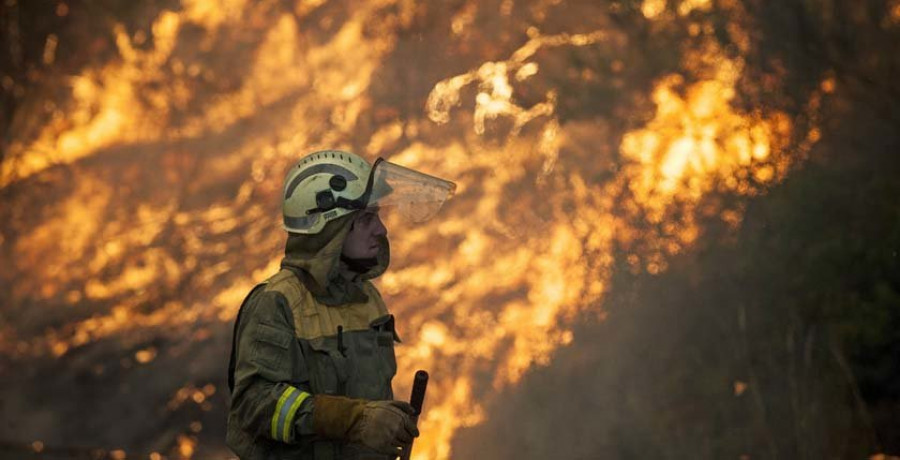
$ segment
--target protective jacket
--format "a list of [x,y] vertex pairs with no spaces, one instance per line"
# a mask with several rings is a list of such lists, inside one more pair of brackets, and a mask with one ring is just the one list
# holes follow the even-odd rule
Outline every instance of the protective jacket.
[[389,458],[359,445],[319,437],[313,430],[314,394],[327,394],[374,400],[393,400],[391,384],[396,368],[393,344],[399,339],[394,328],[394,322],[377,290],[370,280],[382,274],[387,268],[390,253],[387,239],[383,238],[374,266],[356,276],[339,257],[354,214],[327,223],[321,233],[310,235],[289,235],[280,272],[253,289],[243,303],[235,324],[229,379],[232,390],[226,439],[230,448],[244,460],[295,459],[313,460],[352,459],[385,459]]

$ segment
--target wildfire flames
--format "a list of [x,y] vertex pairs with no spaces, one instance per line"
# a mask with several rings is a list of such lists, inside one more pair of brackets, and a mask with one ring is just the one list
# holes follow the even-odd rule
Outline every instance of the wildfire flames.
[[[425,7],[406,0],[378,0],[341,8],[324,1],[299,1],[288,10],[264,2],[183,0],[181,9],[161,12],[146,31],[114,26],[116,57],[104,65],[67,78],[68,96],[57,101],[35,136],[13,139],[0,166],[0,190],[7,189],[1,216],[8,226],[1,241],[6,325],[0,329],[0,350],[11,359],[68,359],[74,350],[106,340],[121,345],[123,366],[144,366],[180,349],[163,343],[202,343],[218,332],[229,334],[238,306],[251,287],[277,270],[284,236],[279,227],[278,197],[284,170],[304,153],[321,148],[345,148],[373,159],[377,156],[458,182],[458,194],[433,221],[411,228],[387,214],[394,266],[377,282],[399,323],[397,396],[407,395],[414,370],[427,368],[432,376],[415,459],[449,459],[454,432],[486,419],[486,403],[573,340],[571,324],[586,315],[602,320],[604,295],[616,265],[656,273],[666,270],[667,258],[688,249],[701,232],[699,220],[712,214],[734,225],[740,222],[741,208],[710,208],[704,200],[711,191],[753,195],[784,176],[819,134],[810,131],[806,145],[788,155],[788,141],[798,129],[784,113],[741,113],[731,105],[745,64],[716,45],[709,25],[701,21],[691,26],[692,41],[680,50],[690,77],[676,71],[654,76],[650,89],[609,109],[612,115],[578,119],[562,114],[563,82],[571,86],[603,84],[626,95],[634,63],[623,60],[630,37],[613,26],[567,32],[542,32],[539,21],[561,8],[560,1],[542,1],[525,8],[510,0],[501,1],[498,14],[512,21],[521,9],[535,21],[515,45],[467,54],[481,59],[430,61],[428,90],[416,100],[398,103],[383,94],[404,95],[381,69],[400,65],[404,74],[420,72],[417,62],[394,62],[418,16]],[[710,8],[709,1],[645,1],[640,10],[652,28]],[[424,38],[471,46],[481,5],[473,0],[449,17],[449,30]],[[172,390],[166,410],[175,411],[185,403],[208,404],[217,386],[198,382]],[[607,67],[568,72],[561,56],[581,50],[600,56]],[[189,458],[198,447],[192,435],[203,427],[186,427],[173,452]],[[650,116],[638,122],[627,112],[643,104]],[[825,81],[822,96],[834,88],[834,81]],[[218,367],[224,369],[228,351],[223,349]]]

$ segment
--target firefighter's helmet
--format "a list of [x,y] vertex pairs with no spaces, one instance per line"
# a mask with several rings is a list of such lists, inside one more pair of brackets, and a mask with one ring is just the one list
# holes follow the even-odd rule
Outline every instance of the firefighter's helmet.
[[287,174],[283,194],[283,227],[289,232],[303,234],[315,234],[320,232],[327,222],[368,207],[386,207],[395,208],[400,216],[415,222],[421,222],[432,217],[455,192],[456,184],[391,163],[380,158],[372,165],[356,154],[338,150],[325,150],[312,153],[301,159]]

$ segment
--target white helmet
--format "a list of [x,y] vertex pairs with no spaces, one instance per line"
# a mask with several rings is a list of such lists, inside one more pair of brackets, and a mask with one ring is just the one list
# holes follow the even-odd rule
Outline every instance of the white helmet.
[[349,152],[336,150],[325,150],[312,153],[301,159],[288,173],[285,179],[283,202],[283,227],[289,232],[303,234],[317,234],[330,221],[370,206],[387,206],[396,207],[401,215],[415,222],[427,220],[437,212],[445,201],[453,195],[456,187],[454,183],[425,174],[391,163],[379,158],[372,167],[364,158]]
[[370,164],[363,158],[352,153],[338,150],[325,150],[312,153],[301,159],[288,173],[285,179],[283,202],[283,228],[289,232],[304,234],[315,234],[320,232],[327,222],[343,216],[365,207],[359,200],[363,197],[371,170]]

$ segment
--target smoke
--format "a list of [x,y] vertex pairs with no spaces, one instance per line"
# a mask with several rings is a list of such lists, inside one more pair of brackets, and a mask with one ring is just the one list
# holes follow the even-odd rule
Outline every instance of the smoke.
[[[421,458],[527,457],[520,445],[549,457],[630,456],[635,453],[688,452],[697,438],[712,437],[703,453],[741,454],[772,443],[764,434],[737,442],[739,428],[720,437],[707,420],[743,410],[757,386],[731,367],[711,382],[692,381],[706,362],[726,363],[725,356],[692,356],[691,338],[704,332],[704,345],[734,338],[733,329],[705,329],[709,308],[653,308],[668,291],[631,299],[629,284],[669,272],[717,227],[726,238],[741,225],[748,196],[760,195],[802,163],[821,136],[820,114],[839,81],[824,65],[808,67],[795,98],[766,97],[792,86],[781,65],[759,66],[755,16],[740,2],[465,2],[267,2],[187,0],[125,11],[109,7],[103,28],[73,3],[71,30],[102,30],[102,38],[58,39],[48,73],[16,115],[29,130],[9,130],[0,171],[0,282],[0,369],[4,373],[0,426],[10,446],[53,454],[150,455],[217,457],[224,455],[224,377],[233,316],[249,288],[276,270],[284,239],[278,225],[278,197],[284,170],[303,153],[325,147],[349,149],[372,159],[378,156],[459,182],[458,196],[429,225],[408,228],[388,219],[396,262],[379,282],[403,336],[395,394],[406,394],[414,369],[424,367],[433,375],[417,450]],[[101,62],[65,67],[81,43],[105,42]],[[695,407],[692,390],[708,392],[716,402]],[[570,432],[549,429],[581,420]],[[599,431],[589,414],[601,414]],[[686,362],[676,369],[663,362]]]

